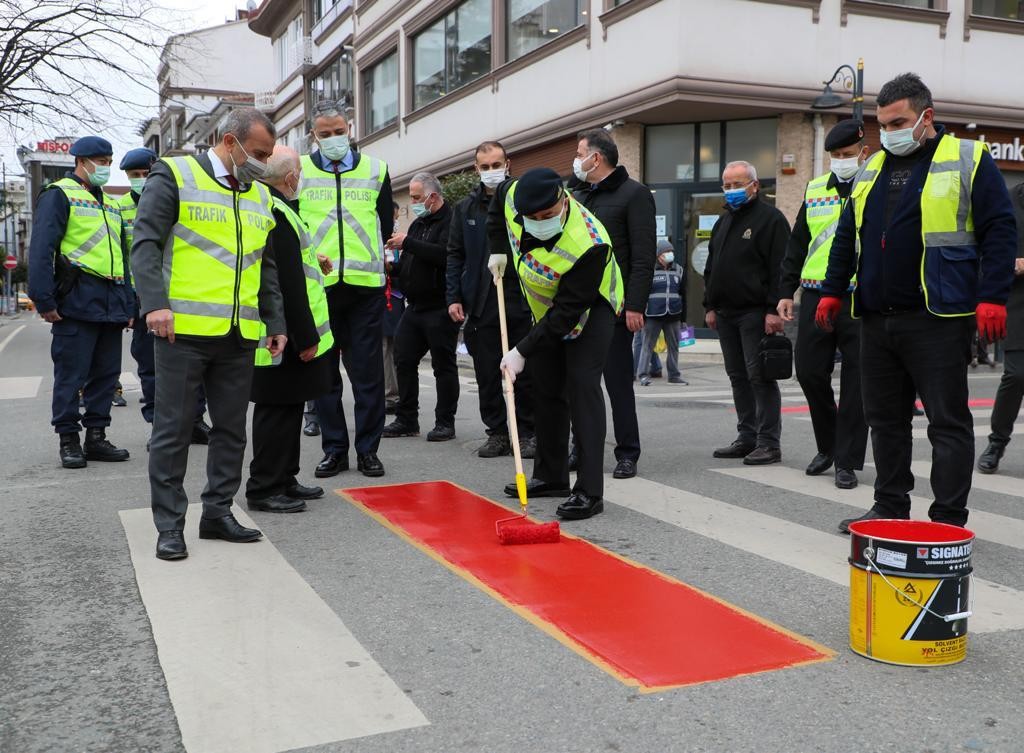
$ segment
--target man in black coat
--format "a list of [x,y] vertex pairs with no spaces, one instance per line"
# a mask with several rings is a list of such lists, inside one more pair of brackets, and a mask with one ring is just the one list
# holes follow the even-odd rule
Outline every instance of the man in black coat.
[[1014,270],[1014,279],[1007,305],[1007,336],[1004,342],[1004,370],[997,392],[991,416],[991,431],[987,448],[979,458],[977,465],[979,471],[988,474],[995,473],[1009,441],[1024,395],[1024,183],[1020,183],[1011,193],[1018,235],[1017,254]]
[[783,331],[783,321],[777,313],[780,271],[790,234],[790,227],[782,212],[760,199],[756,170],[750,162],[738,161],[727,164],[722,178],[727,210],[714,225],[709,243],[709,253],[704,272],[705,288],[704,304],[706,325],[718,331],[726,370],[731,382],[737,416],[738,437],[731,445],[714,450],[715,458],[743,458],[744,464],[757,465],[781,462],[781,397],[777,382],[762,378],[759,357],[760,342],[765,335]]
[[618,149],[612,137],[602,128],[579,133],[577,156],[573,166],[577,183],[572,194],[602,222],[611,239],[612,249],[622,275],[625,288],[625,310],[617,320],[604,372],[604,382],[611,404],[616,446],[614,451],[617,462],[613,474],[616,479],[635,477],[641,450],[633,384],[634,377],[632,347],[634,334],[644,328],[644,315],[650,291],[656,257],[656,229],[654,200],[648,188],[629,177],[625,167],[618,165]]
[[[489,206],[496,189],[507,177],[510,164],[503,146],[498,142],[483,142],[475,152],[475,166],[481,181],[471,194],[455,205],[448,242],[446,295],[449,316],[456,323],[464,322],[464,340],[473,360],[479,396],[480,413],[489,439],[476,452],[483,458],[512,455],[501,374],[498,367],[502,357],[497,292],[488,263],[491,248],[485,231]],[[510,347],[525,337],[532,325],[531,316],[521,293],[514,267],[509,265],[502,277]],[[533,458],[535,454],[531,385],[528,375],[525,371],[515,382],[515,408],[522,458]]]
[[447,441],[455,438],[454,420],[459,396],[459,383],[456,351],[459,327],[448,315],[445,299],[446,253],[452,210],[443,198],[439,181],[430,173],[420,172],[411,179],[409,189],[412,210],[416,218],[410,225],[407,233],[397,232],[386,242],[386,248],[400,253],[390,272],[405,296],[407,305],[397,329],[395,341],[395,362],[400,394],[395,420],[384,427],[383,436],[391,438],[417,436],[419,432],[418,408],[419,381],[418,370],[420,362],[429,350],[437,389],[434,427],[427,435],[427,441]]
[[[299,470],[302,417],[306,400],[313,400],[329,393],[332,385],[330,360],[320,347],[321,337],[313,314],[314,303],[323,317],[324,337],[331,337],[322,275],[307,262],[315,258],[310,248],[303,248],[303,239],[299,236],[284,209],[276,205],[273,212],[276,225],[270,234],[283,302],[288,341],[277,364],[269,365],[270,356],[258,352],[251,393],[253,404],[252,441],[253,453],[246,490],[248,509],[276,513],[298,512],[306,509],[306,500],[323,497],[323,488],[302,486],[295,478]],[[275,203],[284,202],[297,211],[296,196],[301,174],[299,154],[291,148],[276,145],[262,181],[270,187]],[[320,288],[319,300],[311,301],[307,286],[307,275],[315,275]],[[304,264],[305,253],[312,257]]]

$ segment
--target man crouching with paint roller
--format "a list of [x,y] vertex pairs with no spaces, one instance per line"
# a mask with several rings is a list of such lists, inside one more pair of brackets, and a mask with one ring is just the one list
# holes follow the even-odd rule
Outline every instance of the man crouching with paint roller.
[[[537,447],[532,479],[526,484],[527,497],[568,497],[556,510],[563,519],[586,519],[603,511],[603,450],[606,432],[605,404],[600,382],[614,329],[615,317],[622,311],[622,281],[605,228],[590,212],[568,195],[556,171],[538,167],[499,186],[490,207],[487,228],[492,253],[488,264],[498,284],[511,257],[533,318],[533,328],[503,356],[500,368],[514,381],[529,359],[534,390]],[[568,442],[570,416],[579,442],[578,476],[573,489],[569,489]],[[515,483],[503,490],[510,498],[518,495]]]

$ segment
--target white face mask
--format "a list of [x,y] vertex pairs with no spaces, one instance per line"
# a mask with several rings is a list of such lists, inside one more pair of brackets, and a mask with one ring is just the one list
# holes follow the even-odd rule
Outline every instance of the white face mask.
[[345,158],[350,149],[350,141],[348,135],[338,135],[317,139],[321,153],[328,159],[332,161],[339,161]]
[[542,220],[536,220],[523,216],[524,230],[537,239],[543,241],[549,240],[562,232],[562,218],[564,211],[564,206],[562,211],[558,215]]
[[140,195],[143,190],[146,178],[141,177],[139,178],[129,178],[129,182],[131,187],[132,192]]
[[913,127],[892,131],[880,130],[881,144],[886,150],[897,156],[906,156],[917,150],[921,145],[921,141],[915,137],[914,133],[923,120],[924,112],[923,110]]
[[495,188],[507,179],[507,168],[503,168],[492,170],[485,170],[479,171],[480,179],[484,186],[491,189]]
[[859,157],[852,157],[850,158],[830,158],[830,165],[831,170],[839,180],[846,181],[850,180],[858,172],[860,165]]
[[575,157],[573,164],[573,173],[580,181],[587,182],[587,177],[596,167],[596,165],[589,170],[584,170],[583,167],[584,163],[596,154],[596,152],[592,152],[583,158]]
[[261,178],[265,175],[267,168],[266,164],[250,156],[240,142],[235,143],[242,151],[245,156],[245,160],[240,164],[235,161],[233,154],[229,150],[229,157],[232,162],[232,174],[240,183],[249,184]]
[[669,251],[662,254],[662,258],[665,264],[668,265],[672,264],[674,261],[674,252]]

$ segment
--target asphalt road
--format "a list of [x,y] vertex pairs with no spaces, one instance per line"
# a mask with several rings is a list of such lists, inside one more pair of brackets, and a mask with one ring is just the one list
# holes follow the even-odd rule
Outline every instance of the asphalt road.
[[[1019,647],[1024,634],[1024,528],[1024,457],[1013,443],[995,481],[971,493],[979,531],[973,565],[994,596],[974,606],[984,632],[971,632],[966,662],[950,667],[898,667],[870,661],[848,651],[848,589],[843,578],[849,540],[835,533],[836,522],[865,508],[872,472],[861,472],[862,489],[847,494],[801,474],[815,449],[796,383],[784,383],[783,465],[749,472],[739,462],[712,460],[711,449],[733,440],[735,428],[722,366],[681,364],[688,388],[657,382],[637,391],[643,447],[639,481],[611,484],[605,514],[563,528],[630,560],[669,575],[836,652],[831,660],[647,694],[624,683],[338,496],[329,494],[301,515],[250,514],[270,540],[245,549],[215,542],[197,542],[185,563],[150,563],[154,532],[132,527],[149,505],[145,444],[149,432],[138,411],[138,383],[126,382],[129,407],[115,410],[109,438],[133,453],[130,462],[62,471],[50,422],[49,327],[25,314],[0,326],[0,749],[4,753],[305,750],[370,753],[477,751],[490,753],[746,751],[1024,752],[1024,659]],[[417,439],[383,440],[380,452],[389,484],[447,479],[495,500],[512,473],[510,459],[481,460],[472,452],[484,439],[470,373],[465,371],[455,441],[436,445]],[[310,716],[265,691],[290,686],[297,695],[318,683],[329,702]],[[368,673],[350,681],[316,669],[347,651]],[[197,502],[204,478],[205,447],[192,448],[186,491]],[[972,398],[993,398],[999,374],[986,369],[970,374]],[[916,442],[917,495],[928,498],[928,443]],[[302,439],[305,481],[320,456],[318,439]],[[329,481],[328,489],[375,484],[352,470]],[[230,744],[214,729],[245,735],[250,724],[262,742]],[[553,519],[554,501],[530,504],[538,519]],[[428,426],[433,392],[424,386],[421,425]],[[309,641],[292,640],[288,625],[310,627]],[[593,616],[596,626],[619,605],[609,602]],[[133,371],[126,334],[123,371]],[[976,424],[984,435],[986,410],[980,407]],[[687,623],[677,625],[679,640],[687,640]],[[698,624],[706,617],[696,608],[689,620]],[[614,465],[609,441],[605,468]],[[231,653],[244,640],[245,656]]]

